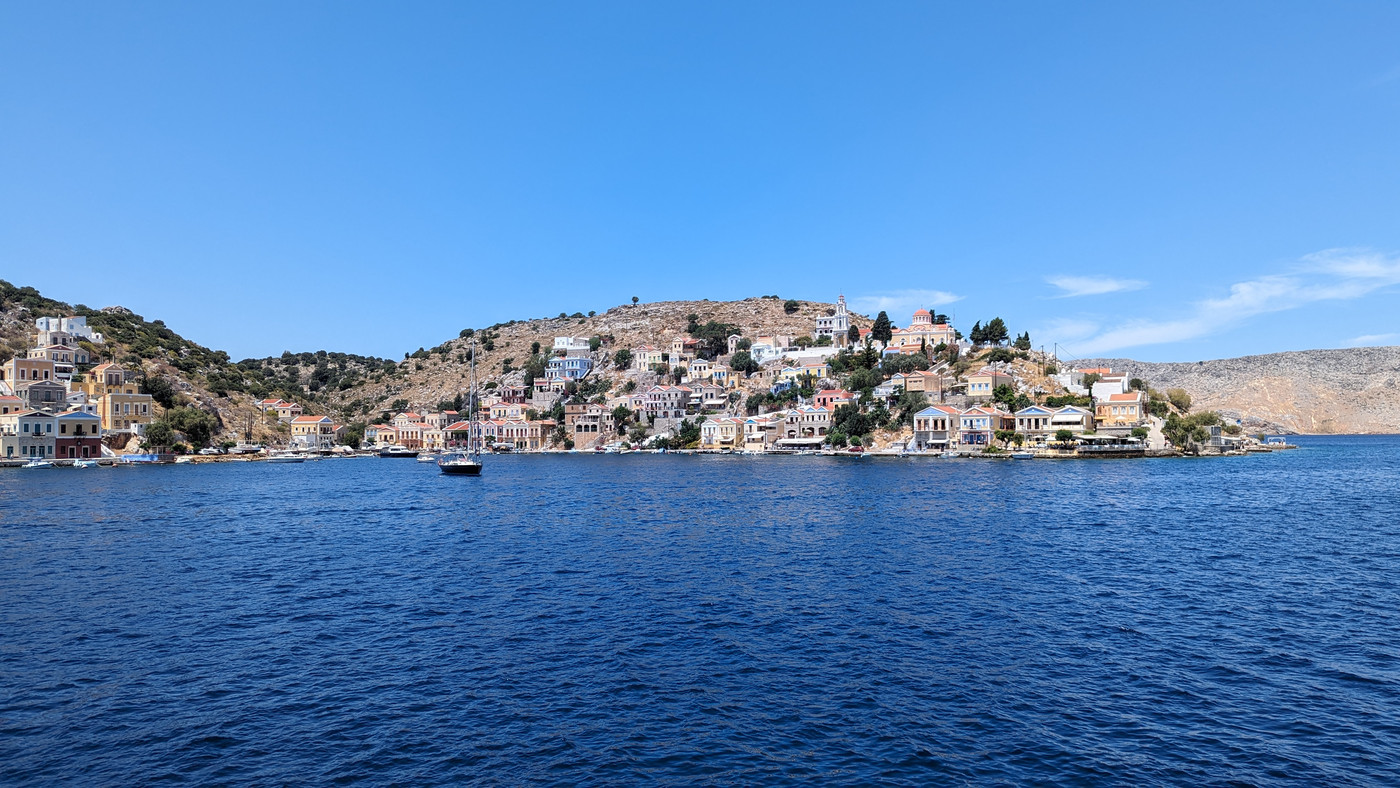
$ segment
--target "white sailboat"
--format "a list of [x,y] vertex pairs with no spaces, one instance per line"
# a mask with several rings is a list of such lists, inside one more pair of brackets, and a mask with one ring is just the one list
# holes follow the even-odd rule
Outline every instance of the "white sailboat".
[[467,446],[465,451],[453,451],[442,454],[436,461],[441,473],[449,475],[462,475],[479,476],[482,471],[480,430],[478,419],[479,406],[476,391],[475,371],[476,343],[474,338],[472,342],[469,376],[468,410],[469,410]]

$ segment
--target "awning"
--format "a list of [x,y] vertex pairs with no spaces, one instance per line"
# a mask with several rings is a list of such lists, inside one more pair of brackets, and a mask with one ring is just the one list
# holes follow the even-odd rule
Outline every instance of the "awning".
[[1084,424],[1084,417],[1072,415],[1063,414],[1053,416],[1050,421],[1051,424]]

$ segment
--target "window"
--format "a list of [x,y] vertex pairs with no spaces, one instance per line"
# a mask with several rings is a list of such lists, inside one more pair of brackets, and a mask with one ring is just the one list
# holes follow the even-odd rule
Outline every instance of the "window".
[[26,422],[22,426],[22,432],[26,433],[30,433],[30,424]]

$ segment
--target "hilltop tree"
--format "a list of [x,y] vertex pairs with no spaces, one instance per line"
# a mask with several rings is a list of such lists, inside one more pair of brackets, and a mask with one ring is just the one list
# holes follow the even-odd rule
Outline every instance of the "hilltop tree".
[[1009,336],[1008,330],[1004,322],[999,316],[991,320],[983,330],[984,334],[984,338],[987,343],[996,344],[1000,345],[1008,340]]
[[631,297],[631,301],[633,305],[634,305],[638,304],[639,300],[639,298],[635,295]]
[[981,345],[985,343],[985,336],[984,331],[979,321],[976,321],[970,331],[968,336],[974,345]]
[[872,326],[871,333],[871,338],[877,341],[888,344],[892,337],[892,329],[890,320],[886,312],[882,310],[879,313]]
[[1032,344],[1028,332],[1026,332],[1018,336],[1014,343],[1014,347],[1018,350],[1027,351],[1031,350]]
[[795,313],[800,307],[799,302],[790,298],[784,304],[784,312],[789,315]]

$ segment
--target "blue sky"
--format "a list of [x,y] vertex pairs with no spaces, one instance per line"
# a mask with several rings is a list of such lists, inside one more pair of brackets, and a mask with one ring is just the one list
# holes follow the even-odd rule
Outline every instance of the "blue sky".
[[0,4],[0,277],[89,307],[120,303],[236,358],[319,349],[394,356],[500,320],[604,309],[631,299],[728,299],[767,294],[829,301],[843,291],[858,309],[889,308],[897,325],[918,305],[953,314],[964,328],[995,315],[1070,354],[1181,361],[1304,348],[1400,343],[1400,47],[1400,3],[556,3],[87,3]]

